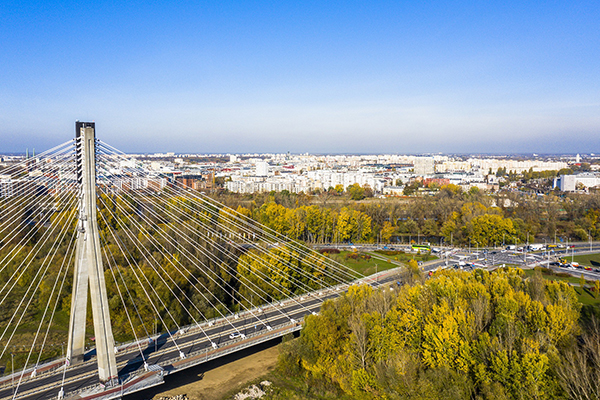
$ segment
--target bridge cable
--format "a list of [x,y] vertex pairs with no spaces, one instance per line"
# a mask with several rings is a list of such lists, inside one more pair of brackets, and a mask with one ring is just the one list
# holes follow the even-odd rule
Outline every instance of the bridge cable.
[[[64,257],[63,262],[57,275],[50,295],[48,303],[45,308],[41,319],[34,337],[31,348],[29,352],[15,389],[13,396],[13,400],[16,398],[18,391],[20,386],[28,364],[32,354],[35,348],[35,343],[36,343],[47,313],[50,306],[53,295],[61,275],[65,266]],[[74,230],[71,239],[67,247],[70,248],[78,231]],[[50,260],[51,261],[53,260],[57,250],[58,250],[58,246],[57,246]],[[60,294],[60,290],[57,295],[57,299],[55,306],[58,304],[58,297]],[[40,350],[40,358],[43,351],[43,346]],[[51,318],[48,324],[48,329],[51,324]],[[35,373],[35,366],[32,375],[36,374]],[[54,306],[52,315],[54,315]],[[67,274],[65,270],[65,278]],[[64,278],[62,279],[63,283],[64,283]],[[50,264],[48,262],[48,267]],[[61,287],[62,290],[62,284]]]
[[[224,288],[215,280],[209,275],[205,274],[207,277],[224,290]],[[248,309],[240,303],[245,309],[249,312],[259,321],[261,321],[261,319],[255,316],[252,311]],[[236,290],[230,284],[226,282],[225,284],[231,288],[229,289]],[[211,272],[216,275],[216,273],[209,268],[205,266],[207,270]],[[240,293],[238,292],[245,300],[249,303],[247,298]],[[164,234],[160,234],[167,239],[165,240],[170,240]],[[262,297],[264,301],[265,299],[257,293],[253,291],[257,296]],[[206,253],[206,254],[209,258],[211,255],[210,253]],[[187,252],[189,252],[186,248],[181,248]],[[204,265],[203,261],[198,260],[198,261]],[[268,329],[268,325],[266,325],[263,321],[263,325],[265,325]],[[237,328],[236,327],[232,325],[233,328],[237,330]],[[203,251],[199,248],[196,248],[201,251]],[[119,207],[121,206],[116,205]],[[149,238],[153,239],[152,237]],[[281,313],[284,315],[286,314]],[[290,317],[285,316],[288,318]]]
[[[290,264],[288,260],[283,259],[279,254],[266,251],[263,252],[270,257],[279,259],[283,264],[296,271],[308,278],[313,280],[318,278],[314,276],[309,274],[301,268],[296,269],[293,265]],[[264,264],[264,262],[261,258],[257,258],[252,252],[248,252],[250,257],[256,260],[260,263]],[[204,223],[201,220],[195,221],[200,224],[210,231],[213,231],[210,226]],[[293,251],[295,250],[291,248],[288,254],[297,259],[301,263],[305,262],[302,259],[295,257]],[[337,277],[331,276],[325,271],[320,271],[325,275],[331,277],[329,278],[337,279]],[[322,256],[318,260],[326,263],[326,258]],[[225,248],[216,242],[215,241],[215,245],[221,247],[222,249]],[[230,230],[236,236],[240,235],[237,232]],[[199,231],[196,232],[206,237],[208,236]],[[219,231],[214,231],[218,235],[220,235]],[[324,283],[320,283],[321,287],[324,287]],[[182,202],[184,206],[189,207],[188,205]],[[181,202],[181,200],[175,199],[175,201]],[[140,189],[147,192],[147,189]],[[295,277],[291,276],[291,278],[296,279]],[[259,250],[264,251],[260,248],[259,246]],[[153,195],[152,198],[156,198]],[[223,251],[229,251],[228,249]],[[142,205],[144,203],[139,203]],[[220,216],[214,214],[218,217]],[[152,212],[152,209],[149,210]],[[156,204],[156,200],[154,203]],[[236,247],[240,247],[236,245]],[[151,200],[148,201],[152,202]]]
[[[269,281],[269,277],[260,270],[253,271],[256,272],[264,276],[266,278],[262,280],[272,287],[277,288]],[[233,261],[236,259],[229,254],[233,254],[224,247],[217,243],[212,243],[220,248],[225,253],[229,253],[228,257]],[[192,245],[192,242],[187,235],[176,228],[172,226],[172,229],[176,231]],[[215,260],[213,255],[209,252],[205,252],[200,248],[195,248],[203,253],[204,255],[213,260],[213,262],[220,261],[222,260]],[[250,281],[248,283],[255,285],[259,289],[268,296],[270,295],[264,289]],[[251,271],[252,269],[252,265],[245,261],[240,258],[239,262],[246,264]],[[258,258],[258,261],[268,268],[273,270],[269,265],[269,264]],[[296,300],[292,300],[297,302],[303,309],[304,307],[307,311],[311,311],[306,308],[304,304],[300,303]],[[147,211],[152,214],[157,214],[150,208],[148,208]],[[267,299],[254,292],[267,303],[268,303]],[[188,225],[185,223],[180,221],[182,225]],[[140,205],[145,207],[143,203],[139,202]],[[201,235],[205,235],[199,231],[197,232]],[[162,210],[172,215],[165,209]],[[306,286],[303,282],[299,281],[302,284]],[[280,289],[279,290],[281,294],[283,294]],[[162,217],[157,216],[158,219]],[[176,217],[178,221],[180,219]],[[292,276],[290,277],[296,279]],[[156,205],[156,203],[152,203]],[[230,269],[232,268],[230,265]],[[309,287],[309,289],[313,289]]]
[[[181,351],[170,331],[168,330],[167,325],[160,314],[160,313],[154,304],[154,302],[146,290],[134,268],[130,269],[140,284],[140,285],[147,297],[151,306],[154,310],[164,327],[167,328],[167,332],[176,347],[178,351]],[[109,232],[115,241],[121,252],[126,259],[125,252],[123,247],[121,247],[121,243],[110,226],[106,221],[101,213],[99,213],[105,222],[106,228],[107,226]],[[173,320],[178,327],[177,323],[172,316],[156,292],[154,288],[150,283],[145,275],[142,273],[147,282],[149,287],[154,291],[155,295],[162,304],[165,309],[169,315]],[[127,249],[127,252],[133,261],[136,267],[142,272],[141,268],[138,264],[134,257],[133,258]],[[131,267],[133,265],[128,262]]]
[[[5,198],[20,197],[24,198],[24,201],[20,202],[15,201],[2,211],[10,216],[9,218],[0,223],[0,233],[2,233],[9,227],[11,222],[19,216],[19,214],[15,212],[16,209],[29,207],[31,208],[34,204],[36,208],[41,205],[45,205],[46,196],[34,196],[39,191],[40,187],[32,184],[28,184],[25,190],[17,194],[13,195],[12,190],[13,183],[17,184],[21,181],[16,180],[13,182],[12,177],[10,182],[3,182],[10,184],[11,188],[10,193],[5,194]],[[34,183],[38,181],[43,181],[45,177],[41,175],[28,180],[27,183]],[[58,164],[57,167],[61,168],[72,163],[72,160],[68,160]],[[5,175],[7,171],[2,171],[3,175]],[[72,171],[74,171],[75,167],[71,167]],[[11,236],[12,232],[5,236]],[[32,213],[36,212],[32,209]]]
[[[176,295],[164,281],[156,269],[153,268],[155,267],[152,267],[155,271],[158,277],[160,277],[163,282],[168,289],[175,295],[174,297],[181,303],[180,299],[178,299]],[[128,229],[121,224],[119,220],[119,223],[122,227],[123,230],[128,236],[132,242],[133,244],[133,240],[132,237],[136,237],[133,234],[129,235],[131,234],[127,233]],[[191,315],[188,310],[188,313],[194,320],[198,326],[199,328],[200,326],[192,315]],[[103,203],[106,209],[112,214],[112,212],[108,206],[105,206],[107,205]],[[136,247],[141,254],[143,255],[143,252],[140,250],[138,245],[134,243]],[[171,262],[169,258],[165,257],[165,259],[169,260],[169,261],[177,270],[177,267]],[[204,296],[211,306],[216,309],[212,303]],[[184,274],[179,271],[182,276],[187,279],[191,283],[188,278],[186,278]],[[197,309],[192,301],[188,298],[188,299],[193,306]],[[158,265],[160,266],[160,263],[159,263],[151,256],[157,264]],[[147,259],[145,255],[144,256],[150,265],[151,265],[150,261]],[[181,304],[184,310],[186,309],[184,305],[182,304]],[[132,219],[130,219],[130,222],[136,222]],[[198,311],[202,317],[203,315],[198,309]],[[116,202],[114,203],[118,206],[117,207],[121,208]],[[181,329],[177,323],[176,324],[178,327],[178,329]],[[178,287],[182,293],[183,293],[183,290],[182,290]],[[235,327],[235,326],[232,325],[233,328],[237,330]],[[160,249],[160,245],[156,247]],[[113,216],[116,220],[116,218],[113,213]],[[142,233],[144,232],[140,230],[141,234]],[[210,339],[207,335],[207,337],[210,341]],[[193,284],[191,285],[194,287],[195,287]],[[201,294],[202,294],[202,292],[198,292]],[[122,208],[121,211],[123,211]],[[211,342],[212,344],[212,339]]]
[[[21,263],[15,270],[11,277],[7,281],[5,285],[0,289],[1,294],[12,279],[13,283],[8,291],[0,301],[0,305],[3,304],[7,297],[9,295],[16,284],[21,278],[25,272],[30,266],[34,259],[37,255],[42,249],[45,244],[48,240],[50,235],[55,231],[57,227],[61,222],[64,217],[64,214],[60,219],[56,219],[52,222],[50,226],[51,230],[45,232],[44,239],[37,242]],[[16,274],[21,268],[29,257],[29,261],[16,279],[13,279]],[[72,199],[70,203],[67,203],[67,205],[72,207],[75,203],[75,199]]]
[[[16,315],[16,314],[27,297],[29,292],[32,288],[42,270],[43,270],[42,276],[37,284],[35,291],[33,291],[24,309],[26,311],[35,296],[35,292],[39,287],[50,265],[47,261],[50,254],[54,251],[52,258],[54,257],[58,248],[57,244],[61,242],[71,224],[66,223],[57,237],[60,238],[53,243],[49,252],[47,253],[41,266],[32,280],[29,286],[11,319],[8,323],[0,338],[1,341],[5,334]],[[14,328],[12,333],[0,355],[0,359],[2,358],[12,338],[26,313],[23,312]],[[75,214],[75,210],[72,210],[70,218],[72,218]],[[45,263],[46,265],[45,269],[43,268]],[[56,249],[54,249],[56,245]]]

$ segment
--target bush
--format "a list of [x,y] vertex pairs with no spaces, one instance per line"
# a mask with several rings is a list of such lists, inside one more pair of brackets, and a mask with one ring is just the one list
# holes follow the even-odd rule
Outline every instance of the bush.
[[339,254],[340,252],[340,250],[335,248],[323,248],[325,249],[321,249],[318,251],[322,254],[326,253],[329,254]]

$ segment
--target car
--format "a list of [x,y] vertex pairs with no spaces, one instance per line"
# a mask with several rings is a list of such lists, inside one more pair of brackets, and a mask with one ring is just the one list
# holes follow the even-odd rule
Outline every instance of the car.
[[231,339],[235,339],[241,337],[241,334],[238,332],[234,332],[229,335],[230,340]]

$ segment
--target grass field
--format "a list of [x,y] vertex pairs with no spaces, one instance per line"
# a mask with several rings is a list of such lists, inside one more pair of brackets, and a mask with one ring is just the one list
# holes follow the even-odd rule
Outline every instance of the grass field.
[[[573,257],[573,261],[580,263],[579,264],[588,266],[596,268],[600,268],[600,253],[595,253],[597,254],[581,255],[575,256]],[[565,257],[569,262],[571,261],[571,257]]]
[[[564,281],[573,285],[580,302],[585,305],[600,305],[600,296],[593,292],[594,281],[586,280],[586,286],[583,288],[580,287],[580,278],[569,275],[565,273],[557,274],[552,271],[542,268],[542,277],[545,279],[555,281]],[[532,276],[536,272],[532,269],[524,270],[526,276]]]
[[379,260],[371,257],[368,253],[346,251],[342,251],[338,254],[328,254],[329,257],[347,266],[357,272],[363,275],[369,275],[373,274],[377,271],[378,272],[390,269],[397,267],[397,265]]
[[385,251],[378,251],[373,252],[379,256],[387,258],[391,260],[398,261],[404,263],[408,263],[411,259],[415,259],[417,261],[429,261],[438,259],[438,257],[429,254],[407,253],[403,252]]

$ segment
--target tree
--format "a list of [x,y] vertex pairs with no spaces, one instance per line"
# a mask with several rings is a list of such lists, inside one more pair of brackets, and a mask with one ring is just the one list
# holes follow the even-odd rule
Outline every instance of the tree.
[[422,183],[419,181],[415,180],[405,186],[403,190],[403,194],[407,196],[410,196],[416,193],[421,186],[422,188]]
[[391,237],[395,233],[395,229],[389,221],[385,221],[382,228],[380,233],[381,237],[381,241],[385,243],[390,241]]
[[355,184],[349,185],[346,189],[346,190],[349,194],[351,199],[354,200],[361,200],[365,198],[365,189],[361,187],[358,183],[353,183]]
[[[293,349],[290,357],[301,370],[296,375],[305,377],[314,385],[334,383],[346,395],[357,399],[408,398],[543,399],[564,398],[567,391],[573,398],[598,398],[594,395],[578,396],[573,394],[584,389],[591,394],[599,385],[600,368],[590,368],[592,362],[600,367],[600,335],[594,340],[585,340],[586,348],[569,359],[574,361],[561,365],[558,355],[574,343],[578,328],[578,304],[573,288],[563,282],[538,281],[544,288],[534,291],[540,300],[530,298],[528,281],[522,270],[507,268],[493,272],[479,270],[469,273],[454,271],[440,271],[427,280],[384,291],[374,290],[366,285],[353,285],[340,298],[324,303],[320,316],[308,316],[300,335],[298,348]],[[419,266],[412,260],[407,268],[419,274]],[[565,389],[561,389],[557,372]],[[281,366],[289,369],[290,362]]]
[[413,282],[421,280],[422,276],[422,273],[420,269],[417,261],[413,259],[410,259],[408,263],[407,268],[409,276],[409,282]]
[[480,246],[486,246],[493,245],[496,243],[502,243],[505,237],[510,237],[516,234],[515,228],[511,219],[495,214],[486,214],[473,218],[467,228],[470,237],[472,241]]

